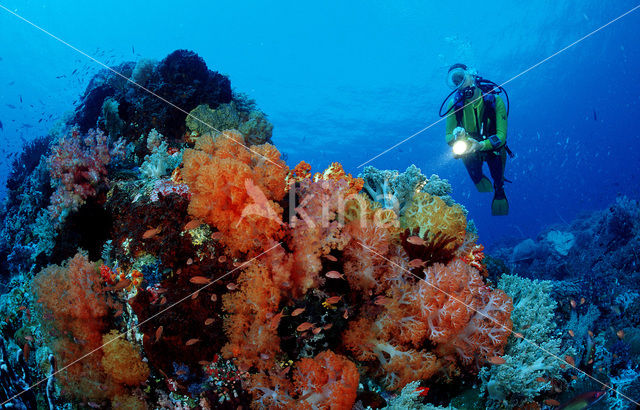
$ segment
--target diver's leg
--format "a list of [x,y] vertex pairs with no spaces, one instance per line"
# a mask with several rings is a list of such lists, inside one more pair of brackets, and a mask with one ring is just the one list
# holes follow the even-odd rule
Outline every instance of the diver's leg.
[[498,155],[490,153],[487,158],[487,163],[489,167],[490,174],[494,182],[494,187],[496,191],[503,190],[504,182],[504,172],[505,162],[502,154]]
[[503,149],[499,155],[489,154],[487,161],[491,176],[494,181],[494,188],[495,192],[492,204],[492,215],[507,215],[509,211],[509,206],[504,189],[504,170],[506,162],[506,154]]
[[482,170],[482,166],[484,162],[481,154],[478,153],[470,155],[467,155],[462,158],[464,164],[472,180],[476,187],[479,192],[491,192],[492,188],[491,183],[487,177],[483,174]]

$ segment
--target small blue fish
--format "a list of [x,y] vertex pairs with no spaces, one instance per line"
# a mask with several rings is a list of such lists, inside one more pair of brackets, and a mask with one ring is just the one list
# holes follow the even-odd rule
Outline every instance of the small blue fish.
[[0,131],[3,130],[3,125],[1,121],[0,122]]

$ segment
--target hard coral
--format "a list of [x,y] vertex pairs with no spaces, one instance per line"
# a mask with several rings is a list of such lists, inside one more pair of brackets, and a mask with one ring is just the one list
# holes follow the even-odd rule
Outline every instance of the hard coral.
[[251,152],[244,147],[244,138],[238,132],[228,131],[217,138],[206,136],[199,138],[194,149],[187,149],[184,153],[184,168],[183,177],[192,192],[192,197],[189,207],[189,213],[193,216],[201,219],[214,226],[224,234],[222,240],[233,253],[256,252],[262,250],[271,240],[280,238],[282,234],[282,208],[277,202],[283,198],[285,193],[285,178],[289,169],[280,158],[280,153],[272,145],[266,144],[252,147]]

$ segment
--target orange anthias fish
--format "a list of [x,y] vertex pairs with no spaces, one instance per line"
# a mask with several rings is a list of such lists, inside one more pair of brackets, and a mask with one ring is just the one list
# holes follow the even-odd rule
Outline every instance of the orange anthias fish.
[[299,332],[303,332],[313,327],[315,325],[309,322],[305,322],[301,324],[295,329]]
[[564,403],[560,408],[562,410],[580,410],[588,408],[599,401],[605,396],[607,392],[603,391],[591,391],[580,394],[573,399],[568,402]]
[[159,226],[156,228],[149,229],[143,233],[142,238],[143,239],[149,239],[155,236],[161,232],[163,227]]
[[190,221],[184,226],[184,230],[191,230],[199,227],[203,223],[202,221],[198,219],[195,219]]
[[408,242],[415,245],[424,245],[425,243],[425,241],[421,238],[418,236],[411,236],[407,238],[407,242]]
[[105,291],[118,291],[128,287],[132,283],[131,279],[126,278],[124,279],[119,281],[116,285],[112,287],[108,287],[103,289]]
[[334,271],[330,271],[325,274],[326,277],[334,279],[342,279],[343,277],[343,276],[340,272]]
[[506,360],[504,358],[497,356],[492,356],[487,359],[489,363],[496,365],[506,364]]
[[207,284],[211,282],[212,281],[208,278],[201,276],[194,276],[190,278],[190,282],[196,284]]
[[291,316],[297,316],[304,312],[305,310],[305,308],[296,308],[291,314]]
[[155,335],[156,341],[157,342],[159,341],[161,336],[163,332],[163,326],[159,326],[156,331]]
[[569,355],[565,355],[565,361],[572,366],[575,366],[575,361],[573,357]]

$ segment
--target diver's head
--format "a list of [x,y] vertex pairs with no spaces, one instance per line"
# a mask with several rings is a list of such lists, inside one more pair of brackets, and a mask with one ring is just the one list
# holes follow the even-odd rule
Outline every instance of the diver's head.
[[475,87],[475,80],[477,73],[473,68],[468,68],[465,64],[457,63],[451,66],[448,71],[447,80],[447,84],[451,89],[455,89],[462,90],[471,87]]

